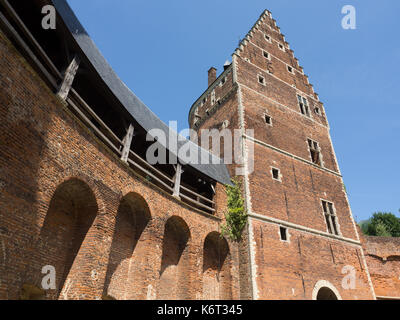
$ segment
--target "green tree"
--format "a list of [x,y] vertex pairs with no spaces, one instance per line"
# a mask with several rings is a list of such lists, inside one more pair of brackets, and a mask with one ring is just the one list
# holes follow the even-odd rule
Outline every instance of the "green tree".
[[361,227],[364,233],[371,236],[400,237],[400,219],[395,216],[394,214],[385,212],[378,212],[373,214],[372,218],[366,223],[364,223]]
[[246,211],[244,207],[244,200],[242,196],[241,185],[240,180],[236,178],[232,180],[234,186],[227,185],[226,190],[228,198],[228,202],[227,204],[228,208],[228,212],[225,214],[226,222],[222,227],[222,235],[225,236],[234,241],[239,242],[241,239],[242,232],[247,222],[247,215]]

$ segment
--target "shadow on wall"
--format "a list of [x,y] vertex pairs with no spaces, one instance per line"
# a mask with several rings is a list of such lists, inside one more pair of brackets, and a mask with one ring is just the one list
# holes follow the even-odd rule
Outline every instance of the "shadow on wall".
[[203,288],[202,292],[204,300],[228,300],[232,299],[231,280],[231,268],[229,248],[228,244],[225,238],[222,237],[220,233],[212,232],[206,238],[204,242],[203,255]]
[[189,228],[185,221],[182,218],[174,216],[167,220],[164,231],[160,276],[157,295],[157,299],[169,300],[172,299],[191,299],[189,292],[191,275],[190,264],[191,266],[188,247],[188,243],[191,237]]
[[338,300],[337,296],[336,295],[331,289],[326,287],[322,287],[318,292],[316,300]]
[[[87,235],[92,226],[97,214],[98,208],[94,194],[88,185],[80,180],[76,179],[70,179],[59,186],[53,195],[36,247],[36,253],[39,257],[33,261],[42,261],[37,266],[51,265],[55,267],[56,271],[56,293],[51,298],[56,299],[60,298],[62,290],[70,280],[74,279],[80,265],[88,251],[90,245],[86,240]],[[33,279],[35,284],[40,287],[41,278],[37,279]],[[41,275],[41,271],[37,270],[34,274]]]
[[144,245],[138,245],[143,240],[144,232],[151,219],[151,214],[148,206],[145,200],[138,194],[134,193],[130,193],[121,200],[117,214],[115,228],[111,247],[103,294],[103,299],[107,299],[114,298],[119,300],[126,299],[145,299],[147,290],[146,287],[147,275],[146,271],[149,267],[147,258],[151,251]]

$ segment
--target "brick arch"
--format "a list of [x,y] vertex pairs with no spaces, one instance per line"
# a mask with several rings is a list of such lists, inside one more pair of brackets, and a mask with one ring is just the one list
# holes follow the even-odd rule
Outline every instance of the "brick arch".
[[46,204],[46,206],[38,206],[38,216],[37,225],[39,230],[43,224],[48,211],[49,206],[53,197],[60,185],[72,179],[79,180],[86,184],[90,189],[93,194],[97,204],[98,208],[98,215],[104,215],[107,211],[106,202],[103,194],[94,180],[80,171],[71,169],[67,169],[63,171],[62,175],[53,175],[50,184],[47,176],[40,175],[38,179],[39,181],[40,188],[44,190],[38,198],[38,202],[39,201]]
[[325,280],[319,280],[315,285],[312,294],[312,300],[342,300],[340,294],[334,285],[329,282]]
[[189,252],[189,246],[191,235],[189,227],[183,218],[176,216],[172,216],[165,222],[162,250],[162,254],[157,295],[157,299],[165,299],[169,300],[178,299],[191,299],[190,293],[191,275],[193,266]]
[[147,294],[146,284],[149,278],[147,273],[148,267],[151,261],[152,250],[148,250],[153,246],[155,246],[156,240],[153,235],[148,229],[148,225],[152,218],[150,210],[147,202],[139,193],[131,192],[124,195],[120,201],[115,221],[113,237],[109,256],[105,282],[103,292],[103,297],[111,296],[118,300],[127,299],[145,299]]
[[[96,197],[90,186],[83,180],[76,178],[68,178],[58,185],[51,198],[48,208],[36,245],[37,256],[35,260],[40,261],[39,266],[51,265],[55,267],[56,273],[56,290],[50,294],[52,298],[66,298],[67,294],[65,293],[61,296],[62,291],[66,284],[70,285],[77,278],[81,271],[81,269],[88,261],[87,253],[93,244],[94,232],[92,227],[99,210]],[[40,284],[41,272],[36,270],[35,284]]]
[[231,281],[232,283],[231,274],[231,259],[229,246],[227,240],[217,232],[211,232],[205,237],[203,248],[203,261],[202,280],[203,290],[202,288],[203,299],[208,300],[220,300],[218,299],[227,300],[232,299]]

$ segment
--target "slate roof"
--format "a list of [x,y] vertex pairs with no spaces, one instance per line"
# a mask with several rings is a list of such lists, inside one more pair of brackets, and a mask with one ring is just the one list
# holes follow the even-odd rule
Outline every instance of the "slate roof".
[[[171,131],[169,127],[162,121],[132,92],[117,75],[101,53],[95,44],[79,21],[66,0],[52,0],[53,3],[59,15],[62,19],[79,47],[98,74],[113,94],[132,116],[147,132],[155,128],[161,129],[165,134],[167,138],[167,144],[162,146],[168,149],[168,143],[169,139],[173,139],[178,140],[178,134]],[[186,143],[194,155],[197,151],[200,159],[200,151],[207,155],[210,164],[197,164],[191,161],[188,165],[199,171],[214,180],[224,184],[231,184],[231,180],[226,166],[221,159],[213,155],[192,142],[179,135],[178,149]],[[183,165],[184,161],[179,156]],[[177,156],[177,152],[171,151]]]

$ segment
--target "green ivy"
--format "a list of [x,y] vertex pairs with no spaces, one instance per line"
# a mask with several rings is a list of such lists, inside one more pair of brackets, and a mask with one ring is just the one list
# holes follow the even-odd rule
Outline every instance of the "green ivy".
[[222,231],[222,235],[228,237],[230,240],[238,242],[241,240],[242,232],[247,222],[247,215],[246,211],[244,207],[244,200],[242,196],[241,183],[239,179],[236,178],[232,180],[233,186],[227,185],[226,187],[226,191],[228,198],[227,205],[229,210],[225,213],[226,223],[221,227]]

